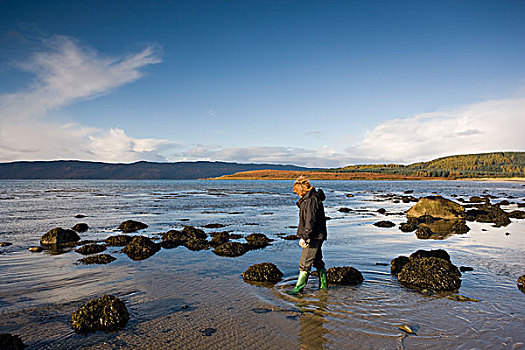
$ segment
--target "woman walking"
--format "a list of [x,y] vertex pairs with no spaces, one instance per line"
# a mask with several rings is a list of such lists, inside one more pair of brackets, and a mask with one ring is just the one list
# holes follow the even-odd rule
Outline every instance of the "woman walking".
[[322,244],[327,237],[326,220],[323,203],[326,194],[321,190],[316,190],[305,176],[300,176],[294,183],[293,190],[300,198],[297,204],[299,208],[299,223],[297,233],[300,239],[299,245],[302,247],[301,257],[299,263],[299,276],[295,288],[287,293],[293,295],[301,292],[306,285],[311,268],[315,267],[318,273],[320,289],[327,289],[327,279],[325,265],[322,255]]

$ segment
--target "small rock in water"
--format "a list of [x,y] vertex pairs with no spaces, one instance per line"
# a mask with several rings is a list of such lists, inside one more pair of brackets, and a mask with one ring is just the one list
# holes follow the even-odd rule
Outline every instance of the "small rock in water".
[[387,266],[390,265],[386,263],[376,262],[376,266]]
[[425,226],[421,226],[417,228],[416,233],[416,237],[419,239],[427,239],[431,238],[434,234],[434,233],[429,227]]
[[23,350],[25,346],[24,345],[23,341],[21,339],[18,335],[12,335],[8,333],[3,333],[5,334],[0,334],[0,349],[5,350]]
[[524,294],[525,292],[525,274],[521,276],[520,276],[517,281],[517,285],[518,289],[520,289]]
[[240,256],[246,253],[248,250],[247,246],[238,242],[228,242],[212,250],[213,253],[220,256],[231,257],[235,257]]
[[462,272],[473,271],[474,269],[472,267],[466,266],[460,266],[460,271]]
[[470,301],[473,302],[480,302],[477,299],[468,297],[458,294],[451,294],[446,296],[447,299],[455,301],[464,302]]
[[59,227],[57,227],[44,234],[41,238],[40,243],[43,245],[58,245],[71,243],[76,242],[80,240],[80,238],[76,232],[72,230],[67,229],[63,229]]
[[220,228],[225,227],[225,225],[217,223],[211,223],[213,224],[208,224],[204,225],[204,228],[208,228],[211,229],[216,228]]
[[510,235],[510,232],[505,232],[505,235],[508,236]]
[[89,228],[89,226],[85,223],[76,223],[72,228],[72,230],[79,232],[84,232],[88,230]]
[[106,238],[104,243],[108,246],[124,246],[128,244],[132,239],[132,237],[127,235],[114,235],[116,236],[111,236]]
[[116,258],[108,254],[100,254],[92,256],[91,256],[84,258],[78,260],[78,264],[90,265],[91,264],[107,264],[115,260],[116,260]]
[[283,273],[279,270],[275,264],[268,262],[263,263],[255,264],[249,267],[242,275],[244,281],[262,282],[277,283],[282,279]]
[[349,193],[350,194],[346,194],[346,197],[350,198],[354,197],[354,195]]
[[34,252],[42,252],[43,250],[43,248],[39,246],[32,246],[34,247],[30,247],[29,250],[29,251]]
[[76,332],[83,333],[93,332],[99,330],[108,332],[115,331],[124,328],[129,319],[129,314],[125,305],[121,300],[114,296],[110,295],[104,295],[101,297],[90,301],[79,308],[73,313],[71,325]]
[[87,216],[83,214],[78,214],[74,216],[76,217],[74,218],[84,218]]
[[269,245],[270,240],[266,235],[259,233],[254,233],[245,237],[246,241],[247,241],[247,245],[249,249],[256,249],[263,248]]
[[403,256],[399,256],[391,261],[391,272],[393,275],[397,275],[402,269],[404,265],[408,263],[410,261],[409,257]]
[[96,244],[86,244],[75,250],[75,252],[76,252],[83,255],[87,255],[99,253],[106,250],[106,248],[104,245]]
[[207,241],[203,239],[190,239],[186,241],[185,240],[184,245],[185,247],[192,251],[195,251],[206,250],[210,248],[210,243]]
[[373,225],[378,227],[387,228],[393,227],[396,225],[393,222],[384,220],[374,223]]
[[338,211],[344,213],[348,213],[354,210],[352,210],[352,209],[344,207],[342,207],[338,209]]
[[132,220],[128,220],[123,222],[119,225],[119,229],[125,233],[129,233],[144,229],[148,227],[148,225],[144,223]]
[[381,214],[385,214],[386,213],[386,209],[382,208],[378,209],[377,212]]
[[328,282],[332,284],[349,285],[358,285],[364,281],[362,274],[356,269],[352,267],[348,266],[344,266],[342,267],[332,267],[327,270],[327,278]]
[[136,236],[121,250],[129,256],[133,261],[142,260],[146,259],[150,257],[160,250],[160,246],[147,237],[143,236]]
[[5,242],[0,242],[0,247],[5,247],[13,245],[11,244],[13,243]]
[[413,329],[408,325],[404,324],[406,325],[403,325],[399,326],[399,329],[407,333],[417,335]]
[[297,240],[301,238],[295,234],[291,234],[293,235],[289,235],[281,237],[282,239],[287,240]]

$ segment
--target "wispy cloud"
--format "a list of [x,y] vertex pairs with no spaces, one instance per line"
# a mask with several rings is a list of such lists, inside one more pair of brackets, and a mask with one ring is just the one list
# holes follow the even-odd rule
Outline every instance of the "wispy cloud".
[[438,157],[457,154],[477,153],[498,151],[525,150],[525,139],[522,134],[525,129],[525,98],[512,98],[514,99],[491,100],[469,105],[452,111],[421,114],[402,119],[394,119],[385,121],[366,133],[362,142],[356,146],[348,148],[347,152],[356,158],[360,158],[369,162],[374,161],[401,162],[405,163],[429,160]]
[[105,94],[118,87],[135,81],[143,76],[141,68],[161,61],[151,46],[137,53],[116,57],[109,57],[101,55],[95,50],[69,37],[56,36],[44,41],[45,50],[35,54],[26,61],[19,64],[20,69],[34,74],[35,78],[31,85],[24,91],[0,95],[0,161],[46,159],[75,159],[129,162],[142,159],[157,160],[164,159],[154,150],[168,143],[166,140],[136,139],[127,136],[123,130],[116,128],[105,130],[85,126],[72,122],[54,122],[49,116],[50,111],[57,110],[79,100],[92,98]]

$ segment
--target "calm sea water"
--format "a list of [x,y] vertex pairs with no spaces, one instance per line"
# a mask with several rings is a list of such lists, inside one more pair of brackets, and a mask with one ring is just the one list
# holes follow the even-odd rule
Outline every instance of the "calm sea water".
[[[294,234],[297,223],[296,197],[291,191],[292,181],[0,181],[0,242],[12,242],[12,246],[0,248],[0,306],[3,319],[0,330],[23,334],[30,333],[29,326],[19,319],[26,309],[47,307],[90,298],[102,291],[120,293],[137,281],[146,281],[152,274],[161,279],[175,267],[189,275],[213,276],[217,281],[217,288],[232,281],[245,292],[276,308],[298,307],[297,301],[283,294],[294,283],[300,251],[295,241],[283,241],[278,234]],[[522,331],[525,324],[524,295],[516,287],[517,277],[525,273],[525,221],[514,220],[508,227],[495,228],[488,224],[468,223],[471,230],[468,234],[451,236],[443,240],[418,240],[413,233],[403,233],[397,228],[377,228],[371,224],[380,220],[390,220],[397,224],[405,221],[404,212],[414,204],[385,200],[384,194],[401,194],[410,189],[416,197],[438,194],[449,198],[453,194],[467,199],[474,195],[489,194],[514,202],[525,201],[525,187],[518,183],[455,182],[441,181],[314,181],[314,185],[326,192],[326,213],[332,220],[328,221],[329,238],[324,247],[325,260],[328,266],[353,266],[363,273],[365,281],[360,287],[332,287],[324,297],[315,290],[316,283],[313,279],[301,300],[300,310],[322,316],[323,341],[319,348],[343,348],[348,346],[348,332],[356,332],[370,341],[370,347],[398,345],[399,332],[397,325],[407,323],[419,330],[419,336],[404,341],[411,347],[518,348],[525,339]],[[113,234],[120,223],[128,218],[145,222],[150,226],[139,233],[153,237],[184,224],[200,227],[210,223],[223,223],[226,230],[242,234],[263,233],[275,240],[271,246],[234,259],[217,257],[210,251],[192,252],[183,247],[162,251],[142,262],[133,262],[116,248],[107,249],[118,260],[106,266],[79,266],[74,263],[81,257],[72,250],[59,255],[27,252],[30,246],[37,245],[42,234],[57,226],[68,228],[79,222],[86,222],[91,228],[81,235],[82,239],[103,239]],[[481,300],[477,303],[461,303],[442,298],[422,296],[399,285],[389,272],[389,266],[381,266],[399,255],[408,255],[419,248],[430,249],[444,248],[448,251],[454,264],[471,266],[475,271],[463,273],[460,293]],[[136,292],[126,298],[140,321],[154,319],[162,315],[162,300],[168,299],[169,291],[150,293],[149,281],[135,286]],[[271,289],[243,284],[240,275],[249,265],[263,261],[273,261],[285,274],[285,280]],[[27,335],[33,347],[61,348],[35,336]],[[354,210],[346,214],[338,211],[339,207],[348,207]],[[69,330],[61,338],[72,339],[76,336]],[[153,301],[149,308],[139,304],[145,299]],[[377,213],[378,208],[387,209],[387,216]],[[515,203],[502,208],[509,210],[517,209]],[[82,219],[75,219],[76,214],[87,215]],[[32,327],[39,324],[33,320]]]

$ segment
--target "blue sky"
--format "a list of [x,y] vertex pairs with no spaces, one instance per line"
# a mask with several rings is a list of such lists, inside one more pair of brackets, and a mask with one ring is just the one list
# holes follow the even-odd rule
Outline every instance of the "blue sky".
[[357,163],[421,161],[452,154],[525,150],[525,1],[231,1],[0,1],[0,161],[74,159],[114,162],[204,160],[283,163],[330,167]]

